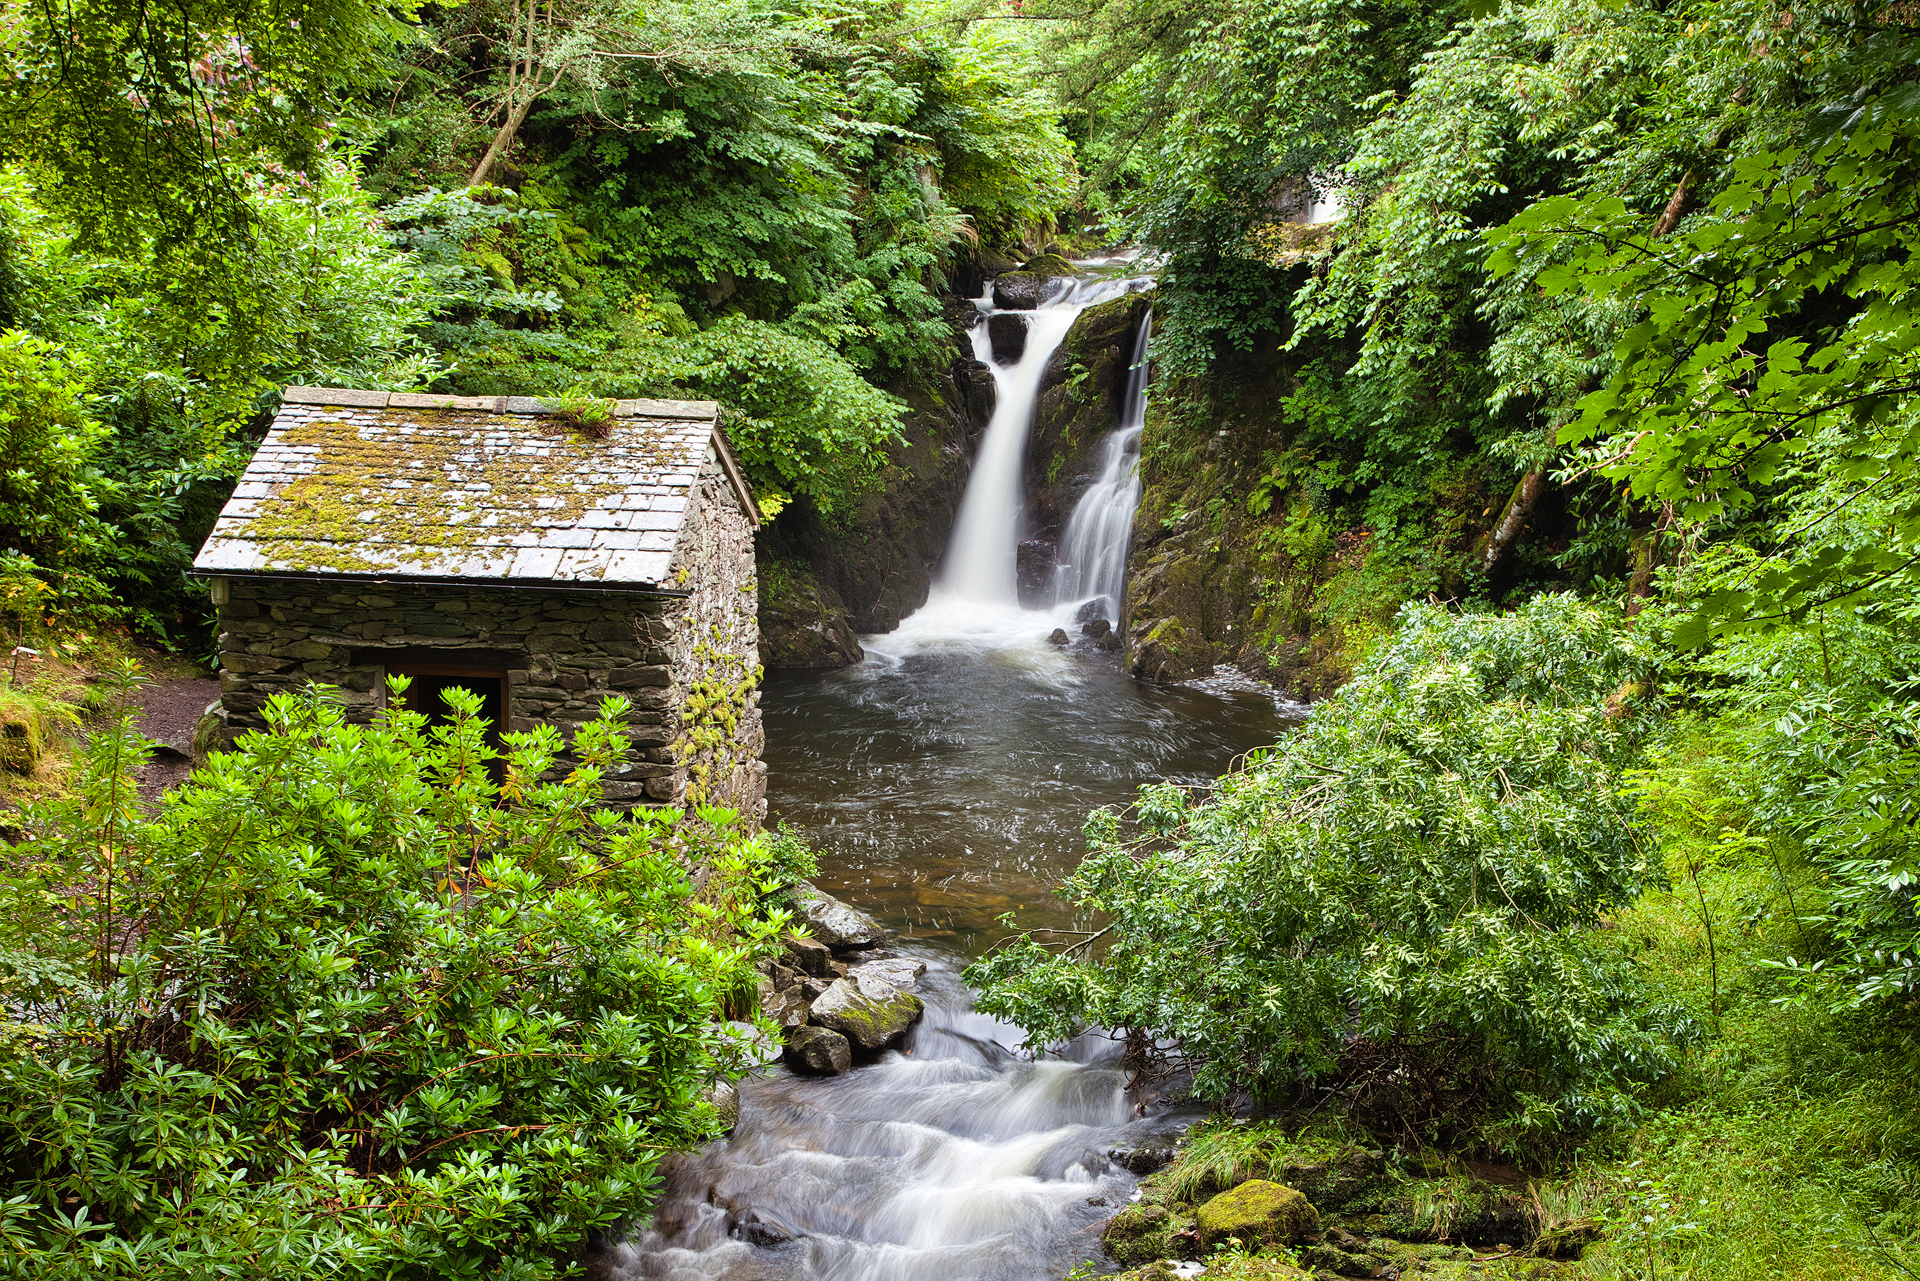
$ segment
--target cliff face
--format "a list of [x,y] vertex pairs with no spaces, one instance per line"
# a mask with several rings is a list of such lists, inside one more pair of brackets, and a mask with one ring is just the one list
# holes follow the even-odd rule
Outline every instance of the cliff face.
[[1434,460],[1421,478],[1397,491],[1405,514],[1391,546],[1339,492],[1354,462],[1305,442],[1306,428],[1288,413],[1301,384],[1277,334],[1248,353],[1219,356],[1204,378],[1184,379],[1158,393],[1148,412],[1142,444],[1142,499],[1133,527],[1125,605],[1128,667],[1139,678],[1170,683],[1209,675],[1217,665],[1231,666],[1305,701],[1323,696],[1344,680],[1366,645],[1385,630],[1403,602],[1416,596],[1460,594],[1457,566],[1495,506],[1487,469],[1462,458]]
[[763,662],[770,668],[845,666],[862,658],[856,634],[889,631],[924,602],[961,497],[980,433],[991,414],[994,396],[991,372],[969,356],[959,356],[944,370],[891,389],[909,403],[901,443],[891,447],[877,486],[861,497],[853,509],[829,521],[810,509],[788,508],[759,539],[759,591]]
[[1152,293],[1131,294],[1087,309],[1077,318],[1044,372],[1027,454],[1027,537],[1021,548],[1021,585],[1024,604],[1050,603],[1051,571],[1063,527],[1096,475],[1102,439],[1119,425],[1135,334],[1152,305]]

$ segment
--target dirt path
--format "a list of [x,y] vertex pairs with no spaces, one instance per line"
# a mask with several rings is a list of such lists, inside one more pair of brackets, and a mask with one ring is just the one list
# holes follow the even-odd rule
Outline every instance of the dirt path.
[[145,688],[137,729],[146,737],[162,745],[139,779],[142,799],[154,804],[163,793],[185,781],[191,771],[192,742],[196,726],[210,704],[220,696],[219,680],[208,678],[178,678],[156,681]]

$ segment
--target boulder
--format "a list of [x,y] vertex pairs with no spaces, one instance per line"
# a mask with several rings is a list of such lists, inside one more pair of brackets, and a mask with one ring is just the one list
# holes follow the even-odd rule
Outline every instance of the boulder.
[[1025,351],[1027,336],[1027,321],[1024,316],[1004,312],[990,316],[987,323],[991,354],[995,362],[1003,366],[1018,363]]
[[1047,638],[1048,642],[1057,646],[1066,646],[1071,639],[1063,628],[1055,628]]
[[995,277],[993,284],[992,302],[994,307],[1001,310],[1031,310],[1037,307],[1042,299],[1047,277],[1031,272],[1021,270],[1004,273]]
[[1233,1237],[1251,1249],[1264,1245],[1294,1243],[1319,1230],[1319,1213],[1298,1190],[1265,1180],[1249,1180],[1207,1201],[1197,1212],[1197,1227],[1202,1251],[1207,1251]]
[[1020,262],[1018,258],[986,246],[980,246],[957,254],[947,272],[949,287],[962,298],[976,298],[982,294],[989,280],[1001,273],[1018,269]]
[[1058,547],[1052,541],[1043,539],[1022,541],[1016,549],[1016,576],[1018,597],[1021,605],[1032,608],[1051,603]]
[[877,977],[864,976],[837,980],[811,1005],[809,1023],[841,1034],[854,1044],[868,1051],[879,1050],[906,1031],[921,1016],[924,1007],[920,999]]
[[1082,634],[1097,640],[1112,633],[1113,629],[1111,624],[1108,620],[1101,618],[1084,623],[1081,628]]
[[1074,622],[1083,624],[1096,620],[1105,620],[1107,616],[1107,603],[1105,597],[1096,597],[1083,603],[1076,612]]
[[1327,1162],[1287,1162],[1273,1172],[1279,1182],[1297,1189],[1318,1208],[1333,1210],[1373,1193],[1385,1186],[1384,1152],[1349,1147]]
[[847,1072],[852,1066],[851,1047],[846,1037],[835,1031],[823,1027],[801,1026],[790,1031],[784,1058],[789,1067],[800,1073],[816,1075],[833,1075]]
[[848,976],[857,980],[863,977],[876,978],[904,991],[913,987],[919,977],[927,968],[925,962],[909,957],[890,957],[867,962],[851,967]]
[[[881,940],[884,931],[873,918],[803,881],[791,886],[790,895],[801,917],[808,923],[813,937],[831,948],[856,948],[869,946]],[[810,973],[825,973],[811,969]]]
[[1070,260],[1054,251],[1051,246],[1049,251],[1029,260],[1021,266],[1020,272],[1035,275],[1045,280],[1078,275],[1078,270]]
[[1107,1154],[1110,1159],[1137,1176],[1145,1176],[1164,1168],[1176,1158],[1177,1151],[1170,1148],[1141,1147],[1130,1149],[1112,1149]]
[[1107,1254],[1121,1264],[1141,1264],[1164,1258],[1170,1250],[1172,1236],[1178,1225],[1164,1205],[1142,1204],[1128,1207],[1109,1221],[1102,1234],[1101,1243]]
[[1123,639],[1116,633],[1109,633],[1098,637],[1093,641],[1096,649],[1105,652],[1117,652],[1123,649]]
[[782,943],[795,968],[802,974],[820,977],[832,977],[832,955],[826,944],[815,938],[791,934],[782,936]]

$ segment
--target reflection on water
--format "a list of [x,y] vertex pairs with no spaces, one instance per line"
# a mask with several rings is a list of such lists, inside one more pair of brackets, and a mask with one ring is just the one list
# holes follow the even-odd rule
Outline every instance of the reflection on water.
[[[993,919],[1015,908],[1023,925],[1069,925],[1067,908],[1050,893],[1085,851],[1080,832],[1090,809],[1129,801],[1140,784],[1170,778],[1200,783],[1222,772],[1240,753],[1275,742],[1299,712],[1253,691],[1221,694],[1145,685],[1126,676],[1116,656],[1095,651],[1071,624],[1073,605],[1051,613],[936,599],[890,635],[864,639],[871,657],[853,668],[826,673],[770,672],[764,696],[772,815],[801,827],[822,855],[821,888],[857,903],[909,938],[939,939],[972,956],[1002,935]],[[1063,651],[1044,638],[1064,622],[1075,643]]]

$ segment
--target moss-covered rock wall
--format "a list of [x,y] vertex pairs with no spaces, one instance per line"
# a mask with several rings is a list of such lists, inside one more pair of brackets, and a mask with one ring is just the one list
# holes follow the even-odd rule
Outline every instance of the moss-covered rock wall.
[[833,667],[860,660],[857,634],[888,632],[925,602],[962,494],[978,438],[991,415],[994,398],[991,371],[965,353],[964,330],[956,323],[955,357],[946,367],[892,388],[907,403],[902,442],[891,447],[877,484],[832,518],[807,507],[790,507],[761,532],[758,547],[763,659],[768,667]]

